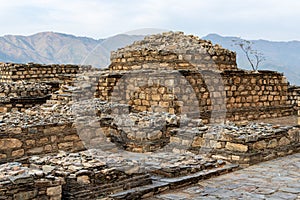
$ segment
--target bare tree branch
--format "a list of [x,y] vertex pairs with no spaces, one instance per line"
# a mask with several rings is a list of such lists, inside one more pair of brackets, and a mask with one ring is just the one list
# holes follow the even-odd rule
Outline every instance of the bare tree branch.
[[265,58],[262,53],[261,53],[257,51],[252,49],[252,42],[247,40],[241,39],[237,40],[233,40],[234,44],[235,45],[240,47],[243,52],[244,52],[249,63],[254,71],[257,71],[259,67],[259,66],[265,59]]

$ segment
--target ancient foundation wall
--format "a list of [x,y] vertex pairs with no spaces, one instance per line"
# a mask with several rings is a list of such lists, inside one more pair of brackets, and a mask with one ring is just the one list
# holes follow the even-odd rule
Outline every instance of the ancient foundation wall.
[[247,166],[279,157],[295,153],[300,151],[300,133],[299,128],[294,128],[289,127],[285,128],[279,129],[272,133],[264,132],[259,135],[246,135],[242,137],[237,137],[233,135],[223,132],[219,135],[204,135],[202,140],[202,148],[208,147],[211,155],[215,158],[226,160],[233,163],[237,163],[243,166]]
[[37,82],[57,81],[65,79],[69,79],[71,75],[75,75],[78,71],[80,66],[76,65],[60,65],[56,64],[50,65],[46,65],[31,63],[25,64],[5,63],[1,63],[0,66],[0,82],[11,82],[15,81],[24,80],[30,82],[34,82],[39,81]]
[[286,78],[281,74],[277,72],[269,71],[259,71],[259,73],[252,72],[238,71],[236,72],[230,71],[222,73],[224,82],[226,94],[227,101],[226,105],[227,109],[227,115],[228,119],[233,120],[243,120],[245,119],[250,120],[257,119],[278,117],[292,115],[296,113],[293,107],[288,100],[289,96],[288,88],[288,84]]
[[17,81],[19,82],[5,83],[0,83],[0,113],[4,113],[12,111],[23,111],[28,108],[45,103],[48,99],[50,99],[52,91],[52,87],[48,85],[41,83],[30,83],[23,81]]
[[[288,89],[288,101],[290,105],[293,105],[293,108],[297,111],[299,112],[300,108],[300,87],[298,86],[290,86]],[[297,114],[300,116],[300,113]]]
[[[225,71],[220,73],[206,70],[198,71],[181,70],[177,71],[148,71],[142,70],[129,73],[115,73],[108,74],[99,79],[99,83],[96,96],[103,100],[117,102],[131,105],[136,111],[163,111],[177,114],[184,113],[192,113],[197,111],[195,107],[191,107],[197,99],[199,112],[202,118],[208,120],[211,116],[212,111],[226,112],[227,119],[232,120],[250,120],[286,116],[296,114],[294,105],[296,101],[291,101],[291,98],[296,98],[296,96],[291,97],[291,92],[288,91],[288,84],[284,76],[280,73],[269,71],[250,72],[241,70],[231,71]],[[191,97],[196,95],[196,99]]]
[[27,109],[32,107],[36,105],[40,105],[46,103],[46,101],[50,99],[51,95],[47,95],[43,97],[29,98],[13,98],[8,101],[0,102],[0,113],[5,113],[13,111],[18,111],[23,112]]
[[29,174],[24,175],[20,175],[16,177],[9,181],[0,181],[1,188],[0,193],[0,199],[15,200],[15,199],[24,200],[36,199],[53,200],[61,200],[62,196],[62,187],[63,181],[55,177],[46,178],[44,177],[34,177]]
[[28,156],[42,154],[58,152],[60,150],[72,151],[76,151],[85,149],[80,139],[74,126],[70,123],[61,125],[57,124],[45,125],[36,125],[31,127],[23,128],[19,127],[13,128],[8,128],[0,133],[0,163],[3,163],[11,161],[15,161],[23,158],[24,159]]

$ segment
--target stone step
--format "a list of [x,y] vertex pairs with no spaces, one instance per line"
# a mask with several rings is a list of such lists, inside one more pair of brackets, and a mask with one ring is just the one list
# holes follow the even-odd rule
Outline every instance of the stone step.
[[233,164],[227,164],[227,165],[217,168],[213,169],[205,170],[192,174],[185,176],[174,178],[170,178],[152,177],[153,181],[152,184],[134,188],[117,193],[110,195],[109,198],[115,200],[125,200],[142,199],[147,198],[165,191],[175,189],[189,185],[197,183],[198,181],[207,179],[212,177],[217,176],[237,170],[239,167],[239,165]]

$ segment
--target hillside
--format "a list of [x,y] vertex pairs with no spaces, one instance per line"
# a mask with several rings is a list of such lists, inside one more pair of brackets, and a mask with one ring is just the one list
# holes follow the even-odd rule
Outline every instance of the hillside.
[[71,35],[52,32],[43,32],[28,36],[23,36],[7,35],[0,38],[0,62],[12,62],[23,63],[32,62],[49,64],[50,63],[56,63],[61,64],[65,63],[76,64],[90,64],[99,67],[106,67],[109,61],[110,52],[133,42],[141,39],[145,36],[123,35],[118,35],[105,39],[96,40],[91,38],[83,37],[78,37]]

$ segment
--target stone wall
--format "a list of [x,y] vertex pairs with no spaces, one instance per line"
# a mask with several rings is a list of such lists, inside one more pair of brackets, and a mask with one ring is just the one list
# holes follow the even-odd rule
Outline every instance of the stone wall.
[[33,107],[33,106],[45,103],[47,99],[50,99],[52,91],[52,87],[43,83],[32,83],[21,81],[17,81],[19,82],[4,83],[0,83],[0,113],[4,113],[12,111],[23,111],[28,108]]
[[194,147],[198,145],[201,146],[202,150],[208,149],[208,153],[215,158],[226,160],[233,163],[237,163],[243,166],[247,166],[279,157],[295,153],[300,151],[300,129],[297,127],[287,127],[261,123],[262,124],[251,124],[245,123],[237,126],[233,124],[228,125],[217,134],[208,133],[203,135],[200,140],[195,137],[195,141],[198,141]]
[[289,96],[287,79],[281,73],[270,71],[249,72],[243,71],[230,71],[222,73],[222,74],[225,85],[226,97],[227,116],[229,120],[248,120],[279,117],[297,114],[288,100]]
[[60,124],[51,124],[37,125],[29,127],[14,127],[8,128],[4,131],[1,131],[0,138],[0,163],[2,163],[24,159],[29,156],[32,155],[44,154],[57,152],[60,150],[73,151],[77,151],[85,149],[80,139],[74,126],[72,126],[72,123],[59,125]]
[[28,200],[35,199],[56,200],[60,200],[62,197],[62,187],[63,181],[58,178],[53,176],[51,177],[37,171],[37,170],[22,166],[21,163],[9,163],[0,165],[0,186],[1,184],[0,193],[0,199],[15,200]]
[[[218,72],[210,71],[178,70],[180,71],[163,70],[155,71],[138,70],[128,73],[113,73],[105,75],[99,80],[97,95],[101,100],[111,101],[131,105],[135,111],[160,111],[169,112],[172,114],[179,114],[183,113],[192,114],[199,112],[202,119],[208,122],[211,116],[211,111],[226,112],[227,119],[232,120],[242,120],[246,119],[250,120],[286,116],[296,114],[295,101],[290,101],[291,96],[288,88],[288,84],[284,76],[280,73],[269,71],[264,71],[254,72],[241,70]],[[198,106],[194,103],[198,100]]]
[[0,113],[4,113],[14,111],[20,111],[22,112],[29,108],[46,103],[47,100],[50,99],[51,95],[48,95],[43,97],[27,98],[13,98],[9,99],[9,101],[0,102]]
[[61,191],[62,199],[72,199],[76,200],[95,199],[108,196],[113,193],[139,186],[148,185],[146,184],[153,183],[148,173],[138,169],[133,170],[138,164],[124,158],[117,154],[113,156],[104,152],[98,151],[94,149],[90,149],[89,151],[84,151],[69,154],[62,151],[55,155],[41,156],[36,156],[30,160],[30,167],[35,168],[38,170],[64,180],[64,183]]
[[298,112],[298,116],[300,116],[300,87],[298,86],[289,86],[288,91],[288,101],[290,105],[292,105],[295,111]]
[[55,64],[51,65],[47,65],[31,63],[25,64],[5,63],[1,63],[0,66],[0,82],[13,82],[22,80],[30,82],[43,82],[66,81],[70,80],[70,77],[76,75],[79,70],[80,66],[76,65],[61,65]]
[[161,34],[148,36],[141,41],[137,41],[130,45],[111,53],[111,64],[109,67],[111,71],[119,70],[123,71],[144,69],[172,69],[170,70],[179,69],[197,69],[206,70],[210,69],[229,70],[237,70],[236,61],[236,53],[223,48],[219,45],[214,45],[209,41],[200,39],[196,36],[190,35],[186,35],[182,32],[170,32]]
[[[56,64],[50,65],[45,65],[33,63],[24,64],[6,63],[0,63],[0,112],[4,113],[12,111],[23,111],[28,108],[45,103],[52,95],[51,99],[59,103],[60,100],[64,101],[64,99],[72,99],[72,93],[64,94],[63,95],[64,87],[71,87],[75,85],[83,85],[88,88],[90,84],[96,84],[101,74],[101,69],[94,68],[90,66],[70,65],[60,65]],[[80,96],[84,96],[87,98],[93,98],[94,93],[96,86],[93,86],[88,96],[86,91]],[[86,78],[85,73],[90,73],[89,81],[82,82]],[[79,93],[75,94],[79,96]]]

